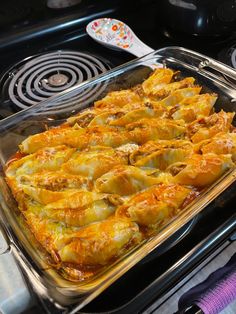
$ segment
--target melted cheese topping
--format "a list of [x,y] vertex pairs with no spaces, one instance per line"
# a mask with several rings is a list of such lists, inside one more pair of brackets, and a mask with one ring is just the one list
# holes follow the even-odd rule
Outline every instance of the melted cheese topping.
[[212,94],[200,94],[202,88],[194,84],[194,78],[189,77],[178,81],[174,79],[175,73],[169,69],[156,69],[152,75],[141,84],[130,89],[112,92],[102,99],[95,102],[94,107],[85,110],[74,117],[70,117],[65,124],[27,138],[19,145],[20,153],[7,164],[6,179],[18,203],[23,216],[29,228],[37,240],[52,257],[57,267],[61,267],[71,274],[76,274],[76,280],[83,280],[94,274],[102,267],[109,264],[147,237],[175,216],[205,188],[214,182],[226,171],[234,166],[236,158],[236,135],[233,131],[232,122],[234,114],[225,112],[213,113],[213,107],[218,95]]

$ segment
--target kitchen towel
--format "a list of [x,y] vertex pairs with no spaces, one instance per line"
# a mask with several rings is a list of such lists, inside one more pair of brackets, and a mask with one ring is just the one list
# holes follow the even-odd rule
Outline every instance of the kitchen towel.
[[226,306],[236,299],[236,252],[231,258],[226,265],[212,273],[206,280],[196,286],[192,288],[184,294],[182,296],[179,300],[179,308],[180,312],[194,304],[198,306],[202,310],[204,314],[217,314],[221,312]]

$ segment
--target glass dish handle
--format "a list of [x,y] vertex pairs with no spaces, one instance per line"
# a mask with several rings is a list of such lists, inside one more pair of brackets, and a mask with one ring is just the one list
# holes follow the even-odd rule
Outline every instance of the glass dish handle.
[[10,250],[10,245],[9,240],[4,229],[4,228],[0,222],[0,255],[2,255],[6,253]]
[[219,62],[215,62],[214,60],[203,60],[205,61],[201,61],[199,65],[199,70],[201,70],[205,68],[210,68],[226,76],[231,79],[236,81],[236,70],[224,64]]

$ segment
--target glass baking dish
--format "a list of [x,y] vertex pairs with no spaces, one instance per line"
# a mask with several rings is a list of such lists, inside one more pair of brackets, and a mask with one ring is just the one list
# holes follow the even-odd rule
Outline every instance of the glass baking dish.
[[111,91],[129,88],[141,82],[148,77],[155,66],[166,66],[176,70],[180,70],[183,77],[192,76],[196,78],[197,83],[203,87],[203,92],[216,92],[219,96],[215,106],[215,110],[235,111],[236,92],[234,82],[236,78],[236,72],[228,66],[195,52],[178,47],[167,47],[123,65],[92,80],[83,83],[28,109],[22,111],[0,122],[1,139],[0,144],[0,182],[1,228],[6,237],[10,249],[30,280],[36,293],[42,298],[52,303],[63,311],[70,313],[75,313],[98,295],[131,268],[144,258],[151,252],[166,241],[171,236],[191,220],[228,187],[236,180],[236,168],[232,169],[224,175],[215,183],[198,197],[194,202],[189,205],[152,237],[147,239],[116,261],[91,278],[80,283],[67,280],[55,269],[49,267],[47,263],[47,256],[39,247],[25,225],[19,214],[16,204],[4,178],[4,168],[8,159],[18,150],[18,146],[26,137],[62,123],[70,116],[91,105]]

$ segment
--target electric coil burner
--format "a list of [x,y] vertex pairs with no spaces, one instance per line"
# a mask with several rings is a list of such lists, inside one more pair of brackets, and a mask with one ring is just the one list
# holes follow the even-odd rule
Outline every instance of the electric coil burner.
[[[11,100],[18,110],[21,109],[25,109],[67,89],[92,78],[110,69],[109,63],[100,58],[80,52],[69,50],[60,50],[53,52],[44,54],[28,58],[12,67],[1,79],[5,101]],[[82,100],[82,96],[86,98],[89,92],[87,88],[85,93],[76,96],[67,102],[71,107],[78,99]],[[57,108],[57,112],[68,107],[63,99],[63,105]],[[91,97],[91,92],[95,94],[99,90],[97,89],[90,92]]]

